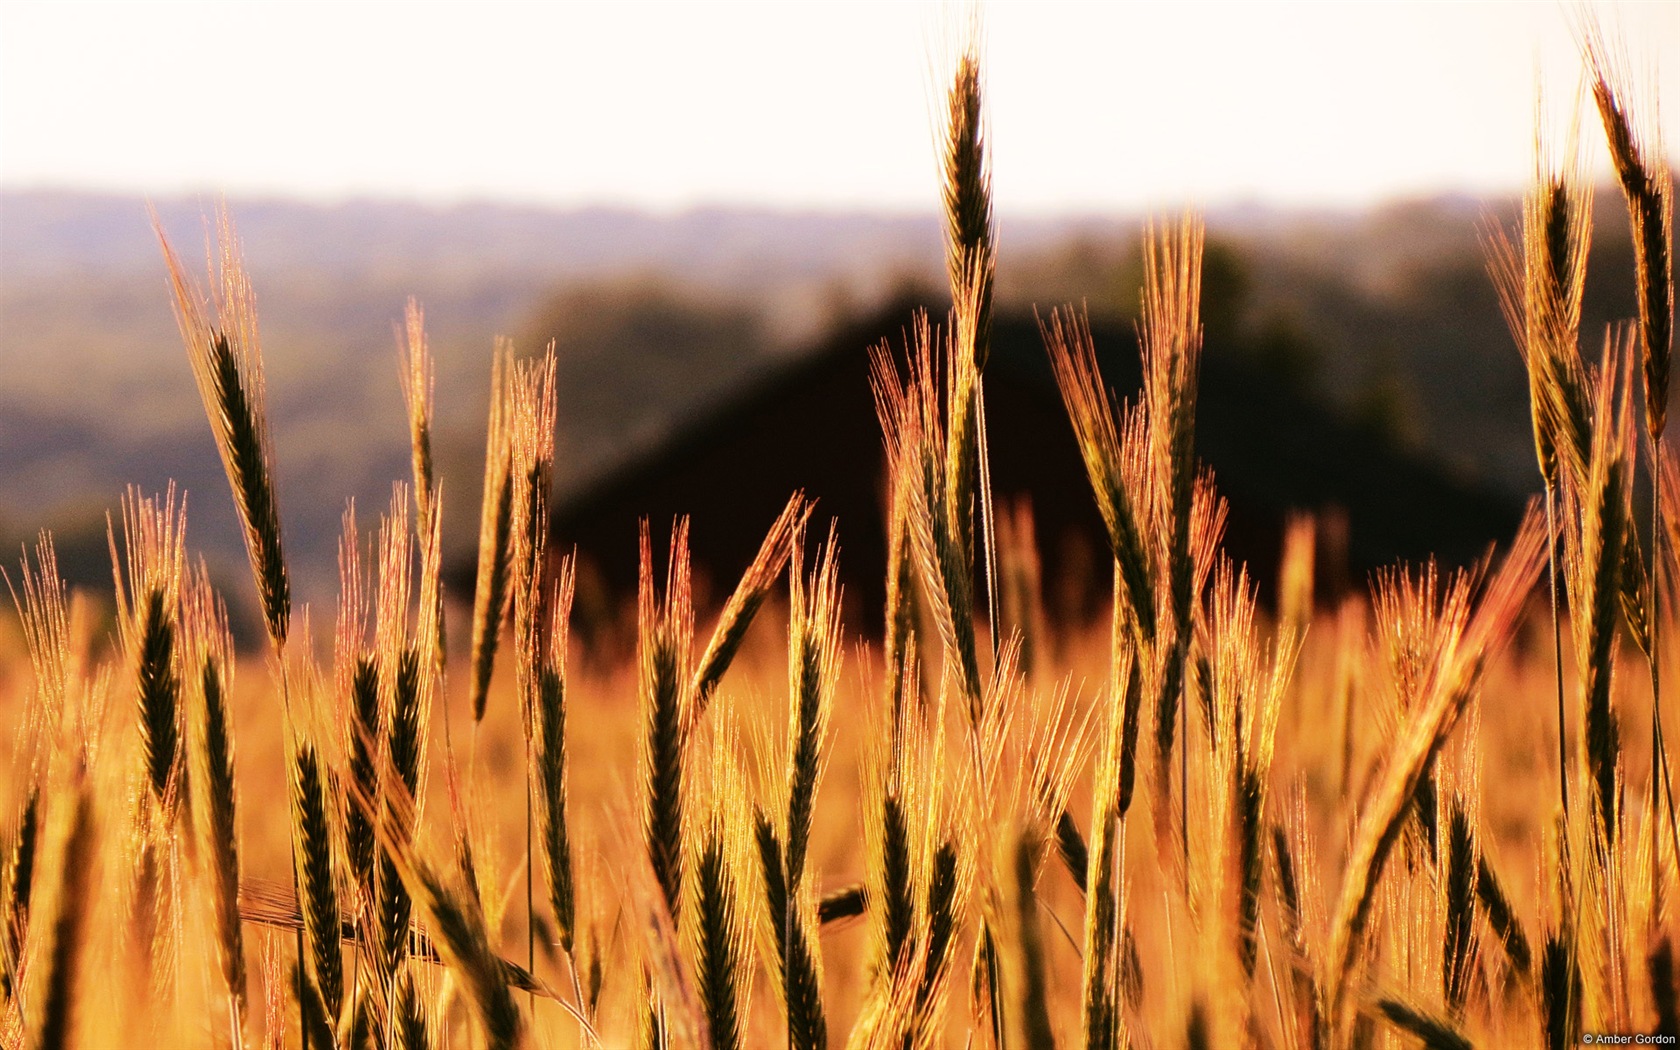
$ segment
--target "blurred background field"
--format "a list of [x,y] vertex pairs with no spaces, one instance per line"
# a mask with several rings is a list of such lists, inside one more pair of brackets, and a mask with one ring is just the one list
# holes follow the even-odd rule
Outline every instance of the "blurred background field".
[[[937,307],[942,266],[933,217],[769,212],[724,207],[667,216],[606,209],[563,211],[506,205],[443,207],[372,199],[338,204],[233,200],[260,290],[281,487],[303,595],[320,601],[336,583],[332,549],[345,499],[379,507],[406,463],[394,328],[409,294],[423,302],[439,369],[438,444],[452,554],[472,549],[491,343],[502,334],[530,353],[555,340],[559,360],[558,506],[585,498],[618,470],[665,454],[687,434],[851,335],[861,394],[871,326],[901,344],[913,301]],[[1483,262],[1479,230],[1514,213],[1515,200],[1438,197],[1351,211],[1232,207],[1210,214],[1207,333],[1212,353],[1259,370],[1342,425],[1510,508],[1534,488],[1525,382]],[[43,526],[55,530],[67,574],[82,583],[105,580],[104,515],[127,483],[155,490],[172,477],[191,493],[194,538],[222,573],[242,561],[232,510],[218,496],[220,472],[175,331],[144,199],[42,191],[0,192],[0,360],[8,379],[0,389],[0,537],[13,549]],[[1010,315],[1076,300],[1124,337],[1136,315],[1141,217],[1004,219],[998,306]],[[1585,331],[1632,312],[1631,294],[1617,276],[1632,266],[1625,227],[1605,222],[1595,249]],[[198,199],[154,199],[161,222],[190,244],[206,205]],[[1327,491],[1297,510],[1320,510],[1361,496]],[[1390,547],[1364,559],[1362,567],[1418,552]],[[1284,417],[1276,428],[1310,426]]]
[[[452,563],[471,548],[491,345],[505,335],[525,354],[557,341],[560,388],[557,506],[587,506],[623,468],[658,460],[762,389],[852,337],[860,371],[868,341],[902,334],[913,302],[943,308],[929,72],[950,49],[957,6],[563,5],[541,14],[519,4],[417,5],[395,18],[378,5],[347,5],[331,21],[269,4],[52,4],[7,0],[0,16],[0,541],[7,550],[51,526],[72,579],[103,582],[104,518],[129,482],[154,490],[173,477],[192,495],[195,542],[222,579],[238,566],[237,532],[178,348],[147,205],[191,256],[210,207],[227,196],[259,282],[280,484],[301,594],[320,605],[334,585],[333,538],[346,500],[379,507],[403,462],[393,327],[411,294],[424,304],[439,371],[438,441]],[[1438,549],[1457,562],[1533,491],[1521,364],[1499,316],[1480,241],[1487,222],[1509,220],[1528,171],[1536,83],[1561,112],[1577,76],[1567,16],[1547,4],[1463,5],[1449,13],[1386,3],[1332,11],[1294,4],[1089,7],[998,3],[985,11],[999,222],[999,305],[1013,315],[1079,301],[1124,337],[1136,312],[1142,219],[1196,201],[1208,214],[1208,357],[1250,366],[1348,430],[1296,434],[1296,443],[1344,444],[1354,431],[1463,494],[1486,512],[1450,542],[1376,543],[1353,563],[1354,580],[1382,561]],[[1621,223],[1600,223],[1583,332],[1630,313],[1630,246]],[[1662,4],[1604,8],[1671,96],[1676,71],[1653,60],[1680,29]],[[1275,546],[1282,512],[1361,502],[1332,479],[1274,509],[1248,553]],[[243,73],[223,92],[192,75],[193,54],[233,46]],[[1175,83],[1174,112],[1123,102]],[[79,17],[101,31],[77,38]]]

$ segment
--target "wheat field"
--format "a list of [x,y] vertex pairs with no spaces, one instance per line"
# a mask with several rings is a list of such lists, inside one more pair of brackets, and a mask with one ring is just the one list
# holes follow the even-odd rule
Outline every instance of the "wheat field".
[[1664,445],[1673,315],[1671,170],[1612,45],[1583,31],[1586,107],[1601,123],[1635,234],[1634,317],[1605,335],[1579,331],[1592,214],[1579,141],[1542,142],[1518,227],[1489,231],[1489,268],[1529,374],[1539,485],[1522,526],[1471,572],[1397,566],[1337,606],[1314,605],[1312,521],[1290,528],[1275,610],[1223,551],[1224,502],[1196,450],[1203,226],[1192,213],[1146,231],[1140,390],[1108,390],[1081,310],[1043,309],[1043,338],[1111,548],[1112,606],[1100,625],[1047,622],[1029,522],[993,510],[986,449],[1022,436],[986,431],[984,401],[996,253],[981,64],[972,40],[950,67],[940,160],[951,312],[917,320],[905,347],[869,347],[883,449],[888,493],[886,600],[866,632],[842,627],[844,523],[820,534],[800,492],[764,530],[762,547],[720,608],[696,607],[685,521],[643,523],[634,653],[593,653],[569,630],[578,554],[548,542],[556,417],[567,410],[552,356],[495,351],[474,595],[459,602],[443,589],[442,485],[431,463],[432,374],[421,307],[410,302],[400,358],[414,466],[385,507],[345,514],[336,609],[294,607],[273,466],[286,435],[269,433],[254,290],[226,213],[204,287],[158,229],[176,315],[228,482],[242,525],[264,636],[257,651],[235,652],[225,597],[193,554],[184,493],[130,491],[111,521],[112,590],[72,594],[59,579],[49,534],[6,571],[18,616],[0,623],[0,702],[12,725],[0,889],[0,1044],[9,1046],[600,1047],[1555,1047],[1599,1040],[1672,1046],[1680,1032],[1677,830],[1670,772],[1680,474]]

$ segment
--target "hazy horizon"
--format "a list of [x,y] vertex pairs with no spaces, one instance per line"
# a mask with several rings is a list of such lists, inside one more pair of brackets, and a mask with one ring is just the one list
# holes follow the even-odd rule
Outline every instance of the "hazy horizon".
[[[920,215],[936,204],[932,84],[962,20],[960,5],[615,5],[420,4],[322,6],[262,3],[49,3],[0,1],[0,189],[285,198],[327,204],[359,199],[637,209],[659,216],[715,207]],[[1578,75],[1569,9],[1549,3],[1312,5],[1299,3],[1094,6],[995,2],[982,7],[998,214],[1045,217],[1199,206],[1357,209],[1396,198],[1514,193],[1531,171],[1537,83],[1546,87],[1546,124],[1563,123]],[[1680,39],[1680,7],[1656,4],[1596,5],[1625,37],[1636,79],[1672,99],[1680,95],[1680,68],[1659,65],[1663,47]],[[1680,110],[1671,105],[1661,123],[1668,141],[1680,141]],[[1586,138],[1597,171],[1603,147]]]

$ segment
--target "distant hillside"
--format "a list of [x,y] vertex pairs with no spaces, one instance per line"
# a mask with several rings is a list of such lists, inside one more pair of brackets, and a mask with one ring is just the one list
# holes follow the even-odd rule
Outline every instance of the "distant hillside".
[[[279,201],[233,201],[232,206],[259,296],[285,524],[303,592],[321,601],[335,580],[334,540],[345,500],[353,497],[368,515],[388,502],[390,480],[407,477],[406,430],[396,376],[393,324],[411,294],[424,302],[438,370],[439,440],[455,542],[472,542],[490,351],[497,335],[517,336],[529,350],[546,299],[558,289],[632,283],[684,286],[694,302],[740,301],[770,349],[811,337],[849,302],[874,301],[905,274],[938,271],[938,227],[931,218],[698,211],[664,218],[610,210],[564,212],[496,205],[443,208],[387,201],[354,201],[328,206]],[[191,488],[192,542],[237,569],[241,555],[235,523],[169,306],[165,277],[145,200],[33,191],[0,194],[0,436],[0,539],[12,546],[42,524],[90,538],[79,546],[98,553],[106,508],[114,507],[126,483],[159,489],[172,476]],[[572,412],[559,481],[567,485],[611,466],[614,441],[639,437],[577,429],[588,412]],[[200,251],[209,200],[155,201],[162,223],[189,259]],[[637,395],[636,405],[654,417],[684,415],[683,400],[708,388],[679,381],[665,403]],[[684,361],[695,374],[728,379],[714,361]],[[600,403],[599,391],[573,388],[568,404]],[[608,402],[593,417],[615,420],[625,414]]]
[[[555,338],[563,358],[559,483],[563,493],[595,482],[795,352],[909,286],[942,284],[940,229],[932,215],[798,214],[716,209],[657,216],[601,209],[565,212],[485,203],[443,207],[369,199],[326,205],[257,200],[231,202],[259,295],[286,535],[303,595],[324,603],[335,580],[334,540],[346,498],[370,516],[388,502],[390,481],[409,475],[392,328],[410,294],[424,301],[438,369],[439,441],[451,546],[473,542],[490,349],[497,334],[513,336],[524,351]],[[43,524],[82,538],[92,558],[82,571],[98,579],[103,516],[130,482],[155,490],[173,476],[191,490],[191,543],[233,571],[244,571],[233,515],[169,307],[163,270],[144,200],[65,193],[0,192],[0,540],[12,546]],[[1358,213],[1299,213],[1237,207],[1212,214],[1208,326],[1226,325],[1258,363],[1289,372],[1305,392],[1478,480],[1514,494],[1532,487],[1524,388],[1515,352],[1503,330],[1477,242],[1484,204],[1447,198]],[[1139,217],[1024,219],[1002,217],[999,299],[1010,305],[1087,300],[1097,316],[1124,317],[1136,296]],[[1592,274],[1608,288],[1625,288],[1626,224],[1613,197],[1602,208]],[[201,249],[207,200],[157,200],[160,219],[188,258]],[[1601,296],[1589,306],[1589,333],[1631,308]]]

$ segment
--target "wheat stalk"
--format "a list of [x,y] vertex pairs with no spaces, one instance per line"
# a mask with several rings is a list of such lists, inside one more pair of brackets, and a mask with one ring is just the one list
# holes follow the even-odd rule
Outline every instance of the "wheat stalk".
[[67,590],[58,570],[55,546],[50,533],[43,531],[37,541],[34,569],[26,554],[20,566],[22,595],[13,584],[10,575],[1,571],[11,592],[34,675],[35,686],[20,717],[13,760],[17,793],[24,801],[9,831],[0,877],[0,994],[7,1005],[18,1002],[32,903],[34,899],[45,782],[51,750],[42,744],[53,740],[61,727],[72,680],[72,660]]
[[1674,310],[1674,281],[1672,269],[1673,176],[1664,160],[1659,124],[1654,119],[1654,105],[1642,109],[1643,124],[1630,110],[1631,88],[1623,60],[1613,53],[1596,26],[1588,26],[1583,33],[1582,48],[1591,90],[1603,124],[1613,165],[1627,203],[1635,253],[1639,340],[1645,380],[1645,423],[1652,442],[1659,442],[1666,422]]
[[691,689],[694,701],[684,727],[684,736],[691,734],[708,705],[715,690],[744,641],[748,628],[771,591],[794,550],[794,539],[801,531],[811,512],[811,504],[799,493],[795,493],[769,529],[758,551],[726,603],[705,649],[698,660]]
[[171,279],[175,314],[243,526],[244,537],[269,636],[277,651],[285,649],[291,610],[290,580],[283,552],[265,402],[264,369],[252,287],[243,265],[240,245],[231,219],[224,206],[218,215],[217,234],[219,253],[212,282],[217,288],[213,321],[207,301],[189,278],[153,214],[154,222]]
[[[1437,607],[1420,610],[1438,625],[1433,659],[1418,703],[1400,731],[1355,833],[1320,975],[1332,1018],[1339,1018],[1353,979],[1355,960],[1384,865],[1402,827],[1418,785],[1461,716],[1474,699],[1486,654],[1499,648],[1507,638],[1538,573],[1542,546],[1538,520],[1531,507],[1498,569],[1473,607],[1470,579],[1456,577]],[[1379,585],[1387,591],[1410,586],[1391,577]]]
[[506,617],[509,597],[508,577],[513,528],[515,484],[513,460],[514,448],[511,347],[499,342],[492,360],[491,390],[472,630],[472,705],[475,722],[483,719],[501,629]]
[[[916,674],[911,655],[914,648],[914,561],[911,540],[912,486],[919,482],[908,451],[918,443],[921,423],[933,413],[912,399],[912,392],[932,391],[930,384],[916,381],[916,370],[923,361],[911,354],[911,380],[908,385],[901,377],[886,343],[871,349],[870,362],[871,387],[885,448],[888,494],[886,589],[883,648],[886,666],[885,697],[896,706],[904,696],[904,682]],[[912,345],[925,347],[932,338],[919,336]],[[926,314],[918,314],[918,330],[926,325]]]
[[1567,575],[1580,678],[1585,747],[1583,755],[1592,802],[1602,831],[1613,844],[1617,834],[1619,733],[1611,698],[1617,620],[1620,609],[1623,548],[1629,533],[1632,438],[1630,359],[1626,339],[1608,341],[1596,388],[1594,442],[1586,483],[1579,495],[1578,526],[1573,530]]
[[74,1045],[79,1007],[77,993],[91,910],[90,889],[95,883],[92,867],[96,844],[93,790],[84,773],[79,771],[58,817],[55,838],[62,842],[58,852],[56,896],[49,914],[53,916],[47,943],[43,950],[46,971],[40,978],[43,989],[39,1017],[33,1028],[32,1050],[49,1050]]
[[656,599],[650,538],[645,521],[642,526],[638,622],[639,697],[645,731],[641,763],[646,802],[643,824],[648,855],[672,918],[680,916],[685,834],[685,742],[681,730],[692,702],[689,690],[693,619],[686,518],[673,528],[663,601]]
[[1546,1045],[1553,1050],[1558,1050],[1579,1044],[1577,1034],[1581,1026],[1580,1007],[1582,1000],[1581,978],[1573,945],[1567,934],[1560,932],[1549,935],[1542,948],[1540,970],[1540,994]]
[[[823,765],[822,752],[838,677],[840,587],[836,532],[832,527],[807,584],[800,579],[801,568],[797,562],[790,573],[789,684],[790,706],[788,788],[785,849],[787,878],[790,894],[800,892],[814,817],[814,800]],[[795,530],[794,549],[802,547],[803,529]]]
[[1039,323],[1065,407],[1068,411],[1110,544],[1125,601],[1129,626],[1140,643],[1152,643],[1156,632],[1155,565],[1153,550],[1144,538],[1151,497],[1142,448],[1144,431],[1143,414],[1123,405],[1117,409],[1101,376],[1087,316],[1058,308]]
[[1442,970],[1442,992],[1450,1016],[1457,1018],[1462,1016],[1468,994],[1475,943],[1475,925],[1478,847],[1470,814],[1466,810],[1466,800],[1456,794],[1441,803],[1446,812],[1443,858],[1439,866],[1442,873],[1443,911],[1446,920],[1444,954]]
[[298,860],[298,897],[302,903],[303,931],[309,958],[308,976],[311,991],[318,996],[329,1027],[335,1027],[344,1002],[336,842],[330,818],[326,778],[316,749],[307,742],[297,742],[289,765],[294,852]]
[[3,874],[4,901],[3,982],[0,987],[8,1004],[16,1000],[20,986],[22,958],[29,927],[41,817],[40,785],[31,784],[8,849]]
[[240,1043],[239,1028],[247,1007],[247,979],[238,903],[240,868],[233,729],[229,708],[233,669],[233,645],[225,608],[210,586],[207,570],[201,565],[189,580],[183,602],[183,620],[189,640],[187,666],[198,670],[197,687],[188,694],[194,699],[193,781],[201,785],[201,803],[194,808],[201,848],[208,859],[216,924],[216,943],[231,1005],[235,1044]]
[[[1596,26],[1589,23],[1582,35],[1582,47],[1592,93],[1602,121],[1613,165],[1626,201],[1634,246],[1638,336],[1645,390],[1645,428],[1651,451],[1650,472],[1653,488],[1651,578],[1659,577],[1663,563],[1660,557],[1664,440],[1669,394],[1674,322],[1673,226],[1674,194],[1672,175],[1664,153],[1654,98],[1641,107],[1637,116],[1629,112],[1633,92],[1624,62],[1612,52]],[[1666,793],[1669,831],[1676,850],[1680,852],[1680,822],[1676,815],[1664,737],[1656,631],[1658,619],[1653,617],[1646,649],[1653,691],[1651,801],[1653,808]]]
[[1377,1009],[1389,1023],[1417,1039],[1428,1050],[1474,1050],[1474,1045],[1451,1020],[1435,1016],[1424,1009],[1397,998],[1383,998],[1378,1001]]
[[[417,532],[422,539],[430,533],[439,515],[441,496],[433,459],[432,442],[435,385],[434,368],[425,329],[424,312],[418,300],[411,297],[406,304],[404,325],[398,335],[402,368],[399,372],[409,423],[413,480],[417,517]],[[446,659],[446,628],[441,602],[436,609],[435,660],[441,671]]]
[[694,952],[698,990],[714,1050],[739,1050],[743,1043],[750,1002],[751,967],[747,952],[749,912],[740,882],[750,860],[746,799],[733,758],[736,749],[732,735],[722,731],[715,736],[710,766],[712,781],[716,789],[699,838],[694,877]]
[[571,608],[575,587],[575,561],[569,557],[562,564],[553,597],[533,726],[534,761],[530,770],[536,786],[541,861],[561,944],[575,972],[576,896],[567,812],[567,755],[566,732],[567,648]]
[[1182,696],[1192,638],[1192,606],[1199,592],[1192,552],[1192,520],[1198,468],[1194,445],[1197,387],[1202,337],[1200,318],[1201,268],[1205,231],[1200,218],[1187,212],[1176,231],[1145,230],[1143,309],[1139,330],[1144,374],[1143,409],[1150,482],[1155,489],[1153,531],[1165,541],[1156,563],[1164,568],[1165,606],[1171,613],[1167,635],[1159,641],[1167,655],[1156,707],[1157,768],[1163,801],[1175,734],[1175,714],[1180,726],[1180,834],[1185,860],[1189,857],[1188,740],[1189,720]]
[[167,824],[172,819],[180,788],[178,781],[182,713],[180,671],[177,660],[180,593],[183,578],[185,509],[176,500],[172,485],[160,501],[130,489],[123,503],[124,538],[123,557],[118,556],[114,523],[107,526],[115,577],[118,619],[135,678],[143,754],[148,783]]
[[809,897],[789,892],[786,842],[772,819],[761,809],[756,812],[753,831],[768,924],[771,928],[778,991],[785,1014],[789,1050],[819,1050],[827,1045],[827,1019],[821,994],[822,974],[815,928],[809,917]]

